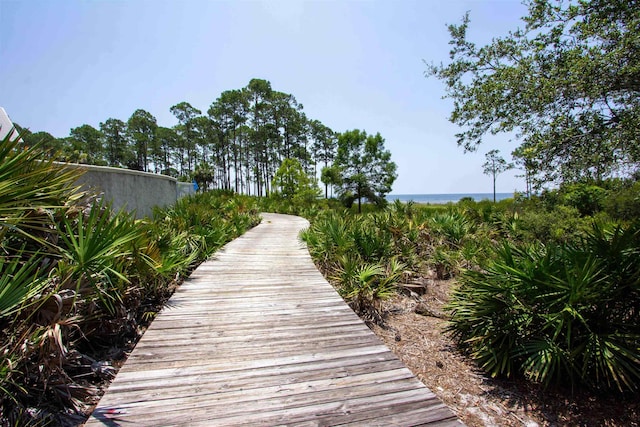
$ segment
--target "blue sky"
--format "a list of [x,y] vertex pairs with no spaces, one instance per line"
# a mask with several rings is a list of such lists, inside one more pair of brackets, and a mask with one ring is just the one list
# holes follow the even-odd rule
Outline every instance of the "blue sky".
[[[507,160],[516,143],[504,135],[487,137],[477,152],[464,154],[454,141],[457,128],[448,121],[452,101],[442,98],[445,86],[438,80],[424,77],[425,62],[448,61],[449,37],[445,24],[458,23],[467,9],[471,18],[470,39],[481,45],[518,27],[527,9],[517,0],[317,1],[92,0],[0,0],[0,104],[14,121],[35,131],[46,131],[58,137],[68,136],[70,129],[86,123],[96,127],[110,117],[126,120],[139,107],[152,113],[163,127],[178,123],[168,108],[185,100],[204,112],[223,90],[243,88],[253,77],[269,80],[275,90],[295,95],[309,118],[317,119],[337,132],[356,128],[383,135],[399,170],[393,194],[492,192],[491,178],[482,173],[485,152],[497,148]],[[517,170],[498,176],[497,191],[508,192],[525,188]]]

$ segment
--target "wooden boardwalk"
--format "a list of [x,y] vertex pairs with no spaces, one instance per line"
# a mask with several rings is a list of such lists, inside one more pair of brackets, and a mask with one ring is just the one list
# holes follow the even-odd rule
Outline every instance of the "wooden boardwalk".
[[309,224],[300,217],[264,213],[262,223],[220,250],[213,259],[202,264],[179,289],[148,329],[87,422],[88,426],[169,426],[290,425],[301,426],[356,425],[371,426],[462,425],[453,413],[406,368],[348,307],[315,267],[305,246],[298,239],[298,232]]

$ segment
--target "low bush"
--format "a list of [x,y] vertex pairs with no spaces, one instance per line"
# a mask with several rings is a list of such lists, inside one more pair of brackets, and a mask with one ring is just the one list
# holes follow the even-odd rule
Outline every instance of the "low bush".
[[405,266],[394,258],[384,265],[380,263],[364,263],[345,255],[339,258],[338,266],[333,276],[340,283],[339,292],[349,303],[353,310],[366,320],[381,325],[385,322],[381,307],[381,301],[395,294],[396,290],[396,285],[401,279],[405,271]]
[[439,246],[446,246],[450,248],[459,249],[467,237],[475,231],[476,226],[461,210],[454,210],[444,213],[437,213],[430,218],[429,225],[435,235],[440,239]]
[[636,182],[629,185],[623,186],[615,191],[610,191],[603,203],[605,212],[612,218],[623,221],[632,221],[640,218],[640,182]]
[[321,270],[355,311],[370,321],[381,323],[383,319],[380,309],[380,300],[388,297],[395,292],[395,285],[405,274],[409,274],[409,267],[417,269],[422,262],[417,255],[423,230],[410,219],[414,212],[412,205],[395,204],[386,210],[364,214],[354,214],[349,211],[324,211],[312,220],[310,227],[301,233],[301,238],[305,241],[314,260]]
[[637,223],[629,227],[593,225],[585,237],[572,244],[539,244],[520,245],[504,241],[494,249],[495,259],[479,270],[466,270],[449,306],[452,316],[449,330],[460,345],[467,349],[480,366],[493,376],[510,376],[521,374],[544,385],[565,384],[603,390],[636,391],[640,382],[640,228]]
[[563,186],[561,190],[561,195],[563,203],[567,206],[570,206],[578,210],[581,216],[592,216],[603,209],[604,203],[607,193],[605,189],[597,185],[576,183]]
[[586,217],[582,217],[577,209],[573,207],[563,205],[559,205],[551,210],[528,209],[519,214],[517,223],[518,231],[515,235],[515,240],[522,241],[536,241],[561,244],[573,242],[581,238],[588,230],[593,218]]

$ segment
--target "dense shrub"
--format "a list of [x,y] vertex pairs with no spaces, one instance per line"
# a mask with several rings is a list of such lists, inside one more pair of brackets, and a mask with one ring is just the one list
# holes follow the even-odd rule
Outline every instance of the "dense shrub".
[[569,206],[559,205],[550,210],[545,210],[531,209],[525,210],[518,216],[518,225],[519,231],[514,235],[518,241],[536,241],[554,243],[566,243],[574,241],[582,237],[589,228],[592,221],[592,218],[583,218],[577,209]]
[[577,183],[563,186],[561,190],[562,198],[563,203],[567,206],[573,207],[579,212],[581,216],[591,216],[603,209],[605,199],[607,192],[604,188],[594,185]]
[[605,212],[613,218],[618,220],[627,221],[636,220],[640,218],[640,182],[636,182],[629,185],[623,186],[615,191],[610,191],[603,203]]
[[475,231],[475,225],[464,213],[459,210],[453,210],[449,212],[437,213],[430,218],[429,224],[435,235],[440,238],[440,245],[445,245],[451,248],[459,248],[462,244],[465,238]]
[[640,230],[638,223],[628,228],[594,225],[584,238],[573,244],[540,244],[518,245],[505,241],[494,249],[496,258],[480,271],[469,270],[464,274],[449,306],[452,316],[449,328],[455,338],[477,360],[481,367],[494,376],[522,374],[543,384],[566,383],[572,386],[584,385],[596,389],[638,390],[640,379]]
[[326,211],[314,218],[309,228],[301,233],[301,238],[307,243],[309,250],[317,265],[356,312],[367,319],[378,323],[382,322],[379,301],[395,293],[395,286],[405,274],[409,274],[408,268],[418,268],[420,261],[416,255],[420,247],[419,241],[423,231],[410,217],[415,213],[411,204],[405,205],[397,203],[387,210],[365,214],[354,214],[349,211]]

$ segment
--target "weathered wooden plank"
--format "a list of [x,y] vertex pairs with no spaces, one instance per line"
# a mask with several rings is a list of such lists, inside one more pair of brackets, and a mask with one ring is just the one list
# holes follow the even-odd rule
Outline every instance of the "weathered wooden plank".
[[329,378],[345,376],[352,372],[394,369],[404,366],[394,357],[387,352],[383,352],[353,357],[342,357],[333,359],[311,360],[313,359],[291,361],[283,358],[270,360],[268,364],[263,362],[259,364],[247,362],[241,364],[229,361],[206,365],[191,365],[178,368],[170,367],[131,371],[119,378],[117,383],[112,384],[109,393],[124,390],[151,388],[154,382],[159,380],[175,385],[196,384],[195,380],[202,381],[225,381],[229,378],[284,376],[297,377],[305,375],[314,375],[319,372]]
[[[210,342],[220,342],[242,341],[262,339],[266,338],[275,340],[280,338],[287,339],[294,337],[303,338],[307,336],[312,337],[317,337],[321,329],[327,330],[325,327],[311,327],[303,325],[276,328],[270,331],[267,324],[262,328],[257,327],[243,334],[242,332],[235,329],[229,329],[232,325],[222,326],[228,329],[218,330],[214,330],[212,326],[207,326],[191,329],[186,329],[182,328],[173,330],[169,333],[155,333],[153,337],[154,344],[161,345],[165,343],[172,345],[177,342],[206,339]],[[347,324],[338,324],[334,323],[332,327],[332,336],[344,336],[345,338],[350,335],[368,335],[368,331],[362,329],[359,325]]]
[[[289,356],[295,357],[299,355],[303,352],[317,352],[318,346],[327,345],[329,349],[342,350],[346,350],[353,356],[360,354],[359,349],[355,348],[351,345],[346,346],[339,343],[329,342],[323,341],[316,344],[302,345],[294,343],[277,349],[262,349],[250,344],[246,344],[242,348],[234,349],[216,347],[212,346],[205,350],[195,350],[191,352],[187,349],[181,348],[174,350],[169,347],[157,350],[153,349],[146,349],[138,351],[135,359],[132,359],[131,364],[139,362],[144,364],[153,363],[157,363],[160,361],[177,361],[196,360],[206,358],[211,361],[226,360],[234,360],[238,362],[251,359],[255,360],[260,359],[279,358]],[[371,345],[370,342],[364,341],[362,345]]]
[[[386,347],[379,345],[375,346],[364,347],[354,350],[352,346],[344,347],[336,347],[319,351],[309,352],[290,355],[285,355],[275,352],[258,359],[255,354],[246,354],[245,357],[237,357],[232,360],[228,358],[220,357],[218,358],[214,355],[207,356],[206,352],[191,359],[187,358],[187,355],[182,355],[172,360],[171,359],[160,362],[164,366],[172,368],[179,368],[191,366],[210,366],[213,362],[217,366],[229,362],[247,369],[264,366],[272,366],[277,364],[300,363],[306,361],[317,362],[330,359],[335,355],[340,358],[347,357],[358,357],[363,355],[384,353],[390,351]],[[144,360],[141,362],[142,367],[136,367],[135,370],[144,370],[145,366],[153,369],[154,360]],[[138,351],[133,354],[137,355]]]
[[[302,406],[294,406],[284,405],[267,411],[263,410],[247,411],[241,414],[236,414],[232,412],[227,416],[221,414],[215,421],[225,425],[295,425],[299,422],[307,421],[311,419],[316,420],[319,425],[331,425],[331,423],[324,424],[323,419],[328,418],[334,419],[339,418],[348,422],[362,418],[363,411],[368,419],[374,419],[381,414],[386,414],[395,411],[395,407],[409,403],[427,405],[430,401],[424,397],[424,390],[412,389],[383,394],[368,395],[351,398],[347,397],[335,398],[327,402],[323,401]],[[206,412],[195,412],[188,414],[183,414],[183,418],[179,422],[193,426],[206,425],[207,419]]]
[[217,346],[231,345],[238,349],[244,344],[262,341],[269,343],[273,347],[284,345],[295,345],[308,341],[318,343],[324,340],[329,341],[343,339],[350,343],[355,344],[359,338],[365,338],[372,343],[376,341],[372,339],[370,331],[356,327],[352,328],[351,327],[335,328],[330,336],[318,335],[318,329],[298,329],[279,332],[274,331],[268,332],[264,330],[262,334],[251,331],[245,335],[235,334],[229,334],[224,332],[207,334],[208,333],[190,333],[184,330],[174,336],[167,334],[154,334],[152,343],[146,343],[145,348],[152,347],[175,346],[188,346],[202,344],[209,344]]
[[[398,377],[397,371],[405,367],[396,360],[389,360],[373,363],[367,363],[342,367],[324,363],[321,368],[307,365],[298,365],[285,369],[279,367],[240,371],[228,371],[205,373],[200,373],[193,375],[170,376],[145,378],[137,381],[122,382],[109,391],[116,394],[112,399],[113,403],[134,401],[133,396],[140,395],[144,392],[143,400],[158,399],[165,399],[177,396],[184,397],[200,393],[205,390],[209,393],[229,391],[235,389],[247,389],[258,386],[265,387],[295,383],[303,383],[314,380],[334,380],[371,373],[385,374],[392,370],[394,378]],[[400,375],[406,375],[407,371],[402,371]],[[157,387],[150,391],[151,386]]]
[[[153,412],[146,416],[143,421],[159,425],[180,423],[187,419],[191,423],[210,420],[222,420],[226,418],[242,417],[250,426],[255,421],[264,421],[270,417],[277,423],[284,419],[281,414],[282,408],[286,408],[286,414],[292,418],[295,413],[298,419],[309,419],[310,415],[316,413],[319,408],[334,408],[343,405],[340,401],[347,398],[350,403],[359,400],[363,402],[370,399],[382,397],[370,386],[362,385],[342,389],[336,388],[331,391],[322,391],[307,393],[303,390],[292,388],[289,395],[287,389],[278,387],[234,392],[201,396],[197,399],[179,399],[166,401],[164,405],[153,408]],[[383,396],[391,400],[396,400],[396,404],[403,401],[399,399],[400,394],[406,399],[418,399],[418,394],[412,386],[409,381],[397,380],[392,382],[380,384],[389,392]],[[282,393],[276,397],[256,399],[257,393],[278,393]],[[136,407],[121,407],[125,411],[135,411]]]
[[424,402],[415,402],[398,405],[391,410],[380,409],[374,414],[370,414],[366,412],[361,412],[353,416],[346,422],[340,417],[327,417],[323,419],[322,425],[338,426],[343,425],[368,427],[375,426],[387,427],[388,426],[436,426],[441,427],[458,426],[462,425],[459,421],[448,408],[438,400],[435,399],[425,404]]
[[155,408],[153,412],[173,411],[176,406],[183,408],[194,406],[199,408],[214,407],[228,415],[227,404],[232,404],[240,414],[246,409],[240,409],[244,403],[252,408],[263,405],[255,399],[256,394],[264,396],[276,396],[280,399],[286,397],[291,402],[303,395],[305,399],[315,402],[320,401],[321,395],[333,397],[337,392],[345,396],[344,388],[360,388],[363,392],[370,393],[374,385],[386,383],[385,393],[389,393],[397,386],[403,389],[414,389],[413,381],[405,381],[413,378],[409,370],[402,368],[376,372],[361,372],[356,374],[357,370],[353,370],[351,375],[333,378],[317,375],[302,375],[291,380],[283,376],[279,378],[268,377],[259,382],[253,378],[241,378],[229,377],[225,381],[204,383],[199,381],[196,387],[189,388],[185,387],[180,388],[181,394],[174,393],[170,390],[164,389],[159,385],[153,393],[153,401],[145,394],[138,392],[119,393],[118,398],[113,401],[124,409],[143,405],[148,408]]
[[226,246],[209,261],[199,267],[175,294],[150,327],[121,370],[86,425],[298,425],[459,425],[459,421],[378,339],[348,307],[315,268],[304,245],[296,239],[298,231],[309,224],[302,218],[265,213],[262,224]]
[[[352,319],[345,319],[344,317],[330,318],[325,319],[321,325],[315,324],[309,325],[308,315],[295,317],[290,315],[286,324],[275,325],[271,324],[267,324],[263,321],[257,321],[254,317],[250,316],[230,319],[226,317],[211,324],[192,325],[189,329],[185,329],[183,325],[177,324],[173,321],[166,321],[162,328],[165,332],[170,331],[170,333],[166,333],[167,337],[176,336],[181,333],[186,334],[206,333],[221,336],[231,336],[240,335],[244,336],[248,331],[255,332],[262,330],[274,330],[278,332],[307,330],[312,331],[332,329],[331,330],[346,328],[360,328],[362,325],[354,325]],[[157,334],[158,336],[153,339],[161,339],[162,334]],[[162,319],[156,319],[158,324],[162,323]]]
[[[149,353],[131,365],[141,365],[150,368],[156,368],[163,365],[170,366],[173,368],[181,368],[193,365],[200,366],[208,366],[228,361],[235,363],[240,363],[251,362],[258,366],[274,364],[281,360],[288,358],[294,360],[298,360],[302,359],[301,351],[283,351],[282,353],[272,352],[263,355],[255,351],[245,354],[238,355],[237,353],[230,354],[227,358],[224,354],[218,353],[212,356],[205,351],[199,351],[191,355],[184,353],[179,353],[175,356],[157,355],[153,355]],[[362,354],[360,350],[355,350],[351,347],[346,347],[345,346],[328,349],[342,352],[350,357],[356,357]],[[315,352],[316,360],[322,360],[326,353],[322,352]],[[382,352],[387,350],[383,347],[377,348],[368,347],[366,350]],[[312,352],[316,349],[310,348],[306,352]],[[206,358],[207,362],[203,362]]]

